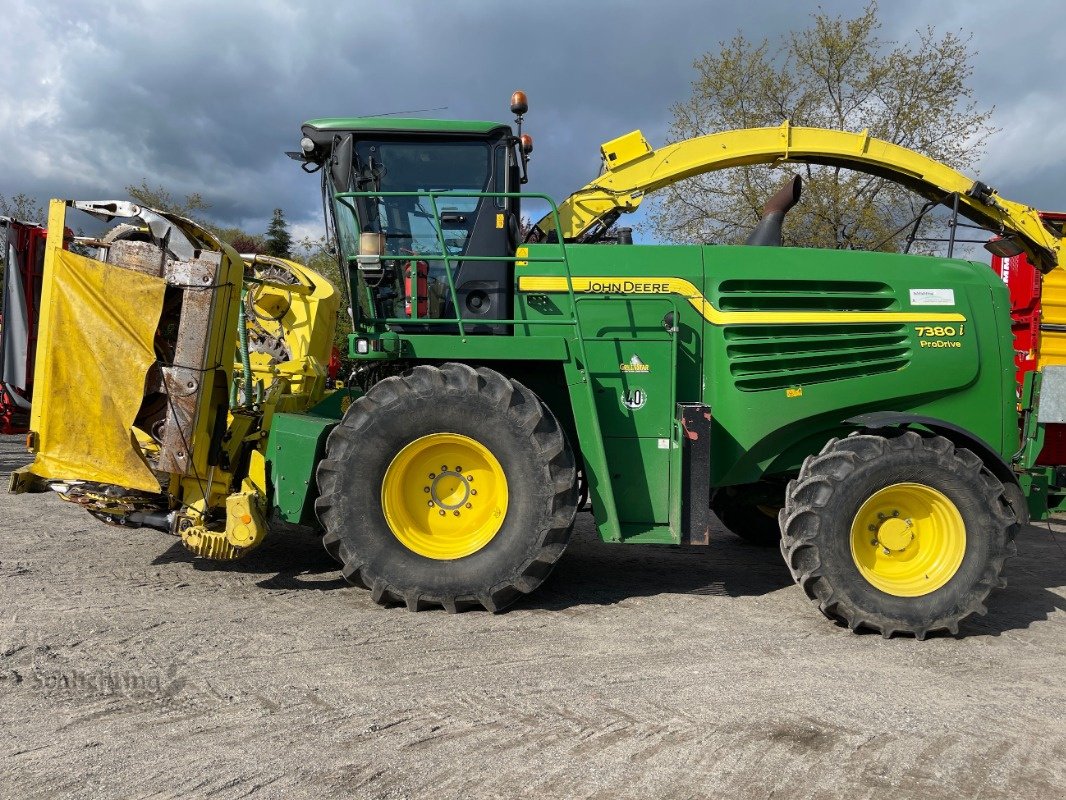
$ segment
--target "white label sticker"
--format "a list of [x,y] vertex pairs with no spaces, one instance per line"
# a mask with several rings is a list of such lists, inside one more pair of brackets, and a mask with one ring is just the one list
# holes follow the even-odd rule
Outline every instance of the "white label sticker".
[[670,439],[666,438],[658,438],[658,449],[670,449]]
[[910,289],[910,304],[913,306],[955,306],[954,289],[924,289]]

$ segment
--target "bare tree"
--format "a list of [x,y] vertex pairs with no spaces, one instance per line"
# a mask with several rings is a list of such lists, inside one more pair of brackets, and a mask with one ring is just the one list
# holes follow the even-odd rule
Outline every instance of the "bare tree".
[[[739,33],[716,52],[704,54],[693,63],[697,74],[690,98],[673,106],[672,141],[733,129],[779,125],[786,118],[791,124],[855,131],[867,129],[871,135],[917,151],[962,171],[971,171],[993,129],[990,110],[979,109],[969,83],[974,55],[969,37],[951,31],[939,37],[933,28],[917,31],[911,43],[892,43],[879,38],[878,6],[873,1],[854,19],[815,12],[810,28],[788,34],[773,48],[768,41],[752,42]],[[896,250],[904,236],[891,234],[915,214],[924,200],[886,179],[829,166],[784,164],[780,167],[756,166],[707,173],[666,188],[658,196],[650,218],[657,236],[671,241],[741,243],[760,217],[762,205],[789,173],[800,170],[805,182],[803,202],[791,212],[785,230],[786,245]]]

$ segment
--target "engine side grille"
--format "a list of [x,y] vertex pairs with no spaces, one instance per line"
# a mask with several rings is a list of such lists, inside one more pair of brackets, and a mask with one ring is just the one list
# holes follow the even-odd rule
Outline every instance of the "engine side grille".
[[737,387],[743,391],[755,391],[818,383],[899,370],[906,366],[910,357],[910,340],[903,325],[761,325],[728,328],[725,333],[730,372]]
[[740,279],[724,281],[719,288],[719,308],[724,311],[865,311],[891,310],[899,307],[897,299],[888,284],[874,281],[836,281]]

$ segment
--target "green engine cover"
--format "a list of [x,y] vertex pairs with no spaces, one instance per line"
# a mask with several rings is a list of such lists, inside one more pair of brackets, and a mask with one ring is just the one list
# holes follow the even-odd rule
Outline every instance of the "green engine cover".
[[[710,483],[715,486],[750,483],[769,475],[795,472],[805,457],[856,427],[848,418],[877,411],[932,418],[962,429],[1007,459],[1018,445],[1007,290],[986,264],[909,255],[789,248],[572,245],[566,248],[581,332],[623,534],[669,519],[671,437],[676,441],[675,402],[701,402],[713,413]],[[550,245],[533,245],[517,271],[518,315],[532,323],[574,314],[562,265],[536,259],[559,252]],[[558,328],[529,324],[515,333],[530,337],[558,335]]]

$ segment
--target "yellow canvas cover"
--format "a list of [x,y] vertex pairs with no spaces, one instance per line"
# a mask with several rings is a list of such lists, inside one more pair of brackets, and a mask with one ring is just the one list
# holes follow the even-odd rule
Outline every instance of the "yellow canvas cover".
[[157,493],[161,488],[133,438],[132,427],[144,395],[146,374],[155,360],[153,340],[161,312],[165,286],[163,279],[67,252],[49,242],[36,359],[36,382],[31,427],[36,436],[36,458],[29,471],[43,478],[92,481]]

